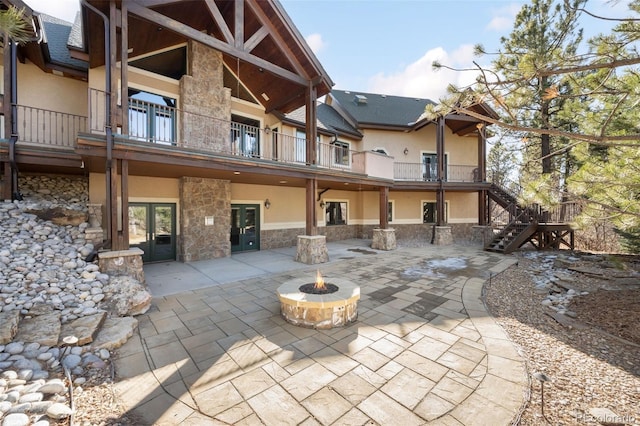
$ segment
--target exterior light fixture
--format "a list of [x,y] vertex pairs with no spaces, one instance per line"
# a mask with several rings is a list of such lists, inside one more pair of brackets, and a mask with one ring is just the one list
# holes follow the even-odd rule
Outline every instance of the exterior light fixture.
[[405,147],[404,152],[403,150],[404,155],[408,155],[409,151],[408,148]]
[[269,199],[266,199],[264,203],[264,207],[267,209],[269,209],[271,205],[271,203]]
[[322,200],[321,199],[319,206],[320,204],[320,207],[324,209],[325,205],[325,202]]

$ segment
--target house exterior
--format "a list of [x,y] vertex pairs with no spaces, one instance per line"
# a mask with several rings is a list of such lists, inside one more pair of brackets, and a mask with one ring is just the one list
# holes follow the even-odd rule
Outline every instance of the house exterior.
[[8,45],[3,50],[3,136],[0,145],[3,198],[18,198],[21,174],[58,174],[87,176],[91,211],[106,247],[116,251],[140,246],[146,261],[176,260],[191,261],[229,256],[232,252],[301,245],[300,238],[321,236],[328,241],[373,236],[376,231],[393,229],[396,237],[430,239],[440,231],[457,238],[470,238],[473,227],[487,223],[484,123],[472,117],[449,115],[432,122],[422,117],[429,100],[331,89],[334,84],[278,1],[243,0],[194,2],[157,0],[120,1],[84,0],[75,23],[67,23],[31,10],[22,0],[2,0],[2,7],[22,7],[33,28],[33,41],[22,46]]

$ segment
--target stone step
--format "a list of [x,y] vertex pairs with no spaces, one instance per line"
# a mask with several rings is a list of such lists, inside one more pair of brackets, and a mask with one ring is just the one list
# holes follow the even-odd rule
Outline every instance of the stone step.
[[79,318],[63,325],[60,320],[60,313],[47,305],[31,308],[29,316],[22,317],[19,311],[0,312],[0,345],[5,345],[12,342],[37,343],[42,346],[65,346],[64,338],[71,336],[77,338],[76,346],[91,345],[93,349],[101,349],[114,350],[123,345],[133,334],[139,322],[132,316],[108,318],[106,311],[101,311],[95,314]]

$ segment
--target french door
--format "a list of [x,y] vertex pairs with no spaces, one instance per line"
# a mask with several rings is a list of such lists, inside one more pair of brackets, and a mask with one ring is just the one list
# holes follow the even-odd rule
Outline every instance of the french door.
[[129,203],[129,239],[131,247],[138,247],[144,252],[143,257],[143,262],[151,262],[175,260],[176,256],[176,205],[172,203]]
[[259,250],[260,242],[260,232],[259,228],[260,220],[260,205],[256,204],[233,204],[231,207],[231,234],[230,238],[231,244],[231,251],[236,252],[254,250]]

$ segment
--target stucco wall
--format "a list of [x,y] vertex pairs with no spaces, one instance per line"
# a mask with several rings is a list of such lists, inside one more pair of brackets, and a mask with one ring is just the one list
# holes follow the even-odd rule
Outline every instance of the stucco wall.
[[87,83],[82,81],[46,73],[27,60],[25,64],[18,62],[18,104],[30,106],[58,112],[87,116]]

